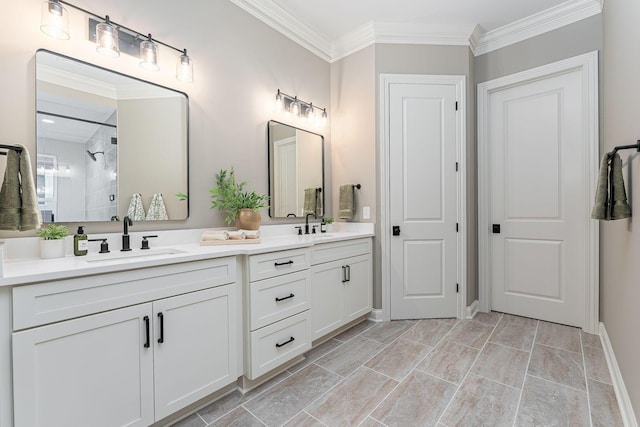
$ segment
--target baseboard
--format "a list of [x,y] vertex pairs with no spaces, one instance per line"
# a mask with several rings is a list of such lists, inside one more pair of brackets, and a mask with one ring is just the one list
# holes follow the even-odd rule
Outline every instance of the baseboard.
[[466,308],[466,318],[468,319],[472,319],[478,311],[478,308],[479,304],[478,300],[475,300],[471,305]]
[[375,322],[380,322],[384,321],[383,310],[381,309],[373,309],[370,313],[368,319],[371,320]]
[[612,346],[605,328],[604,323],[600,323],[600,336],[605,355],[619,407],[620,411],[625,427],[638,427],[638,425],[631,402],[620,371]]

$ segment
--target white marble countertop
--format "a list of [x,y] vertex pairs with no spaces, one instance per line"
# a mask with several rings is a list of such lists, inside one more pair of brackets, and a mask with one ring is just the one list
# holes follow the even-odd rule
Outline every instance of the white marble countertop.
[[[44,259],[24,257],[12,258],[5,255],[0,282],[0,287],[100,274],[179,263],[217,258],[229,256],[248,255],[307,247],[319,244],[374,236],[373,224],[358,224],[351,227],[347,224],[330,233],[300,236],[293,234],[277,234],[276,226],[270,230],[263,226],[261,243],[253,244],[230,244],[215,246],[201,246],[198,241],[202,230],[171,231],[154,233],[147,232],[143,234],[158,234],[160,238],[151,240],[152,249],[147,251],[135,248],[125,253],[112,245],[110,254],[100,254],[93,250],[86,256],[77,256],[69,255],[63,258],[51,259]],[[170,233],[178,233],[184,236],[180,239]]]

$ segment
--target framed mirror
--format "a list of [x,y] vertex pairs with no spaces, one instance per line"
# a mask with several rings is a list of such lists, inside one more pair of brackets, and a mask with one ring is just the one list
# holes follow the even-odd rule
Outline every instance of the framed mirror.
[[99,67],[66,56],[39,49],[36,54],[36,121],[37,125],[36,166],[38,200],[45,222],[78,222],[122,220],[132,206],[135,213],[134,220],[185,220],[188,216],[188,201],[181,201],[176,193],[188,194],[188,96],[184,93]]
[[308,213],[314,213],[319,217],[324,214],[325,199],[324,170],[324,136],[274,121],[268,121],[268,130],[269,186],[270,206],[269,213],[271,218],[303,217]]

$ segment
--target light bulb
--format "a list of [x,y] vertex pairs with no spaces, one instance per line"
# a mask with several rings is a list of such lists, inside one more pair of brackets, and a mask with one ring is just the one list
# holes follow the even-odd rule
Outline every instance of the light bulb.
[[275,98],[275,106],[274,104],[275,111],[282,111],[283,109],[283,98],[281,93],[279,89],[278,91]]
[[310,103],[309,107],[307,110],[307,119],[311,122],[313,123],[315,118],[315,114],[313,105]]
[[327,120],[328,116],[327,115],[326,108],[324,108],[319,120],[319,126],[323,128],[325,128],[327,124]]

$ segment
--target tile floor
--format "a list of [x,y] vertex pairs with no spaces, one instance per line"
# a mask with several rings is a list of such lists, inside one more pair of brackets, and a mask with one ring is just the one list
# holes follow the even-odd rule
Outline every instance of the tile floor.
[[575,328],[495,312],[478,314],[474,320],[438,319],[376,323],[365,321],[307,353],[306,360],[244,395],[236,391],[174,425],[180,427],[228,426],[361,426],[365,427],[396,426],[623,426],[600,340]]

